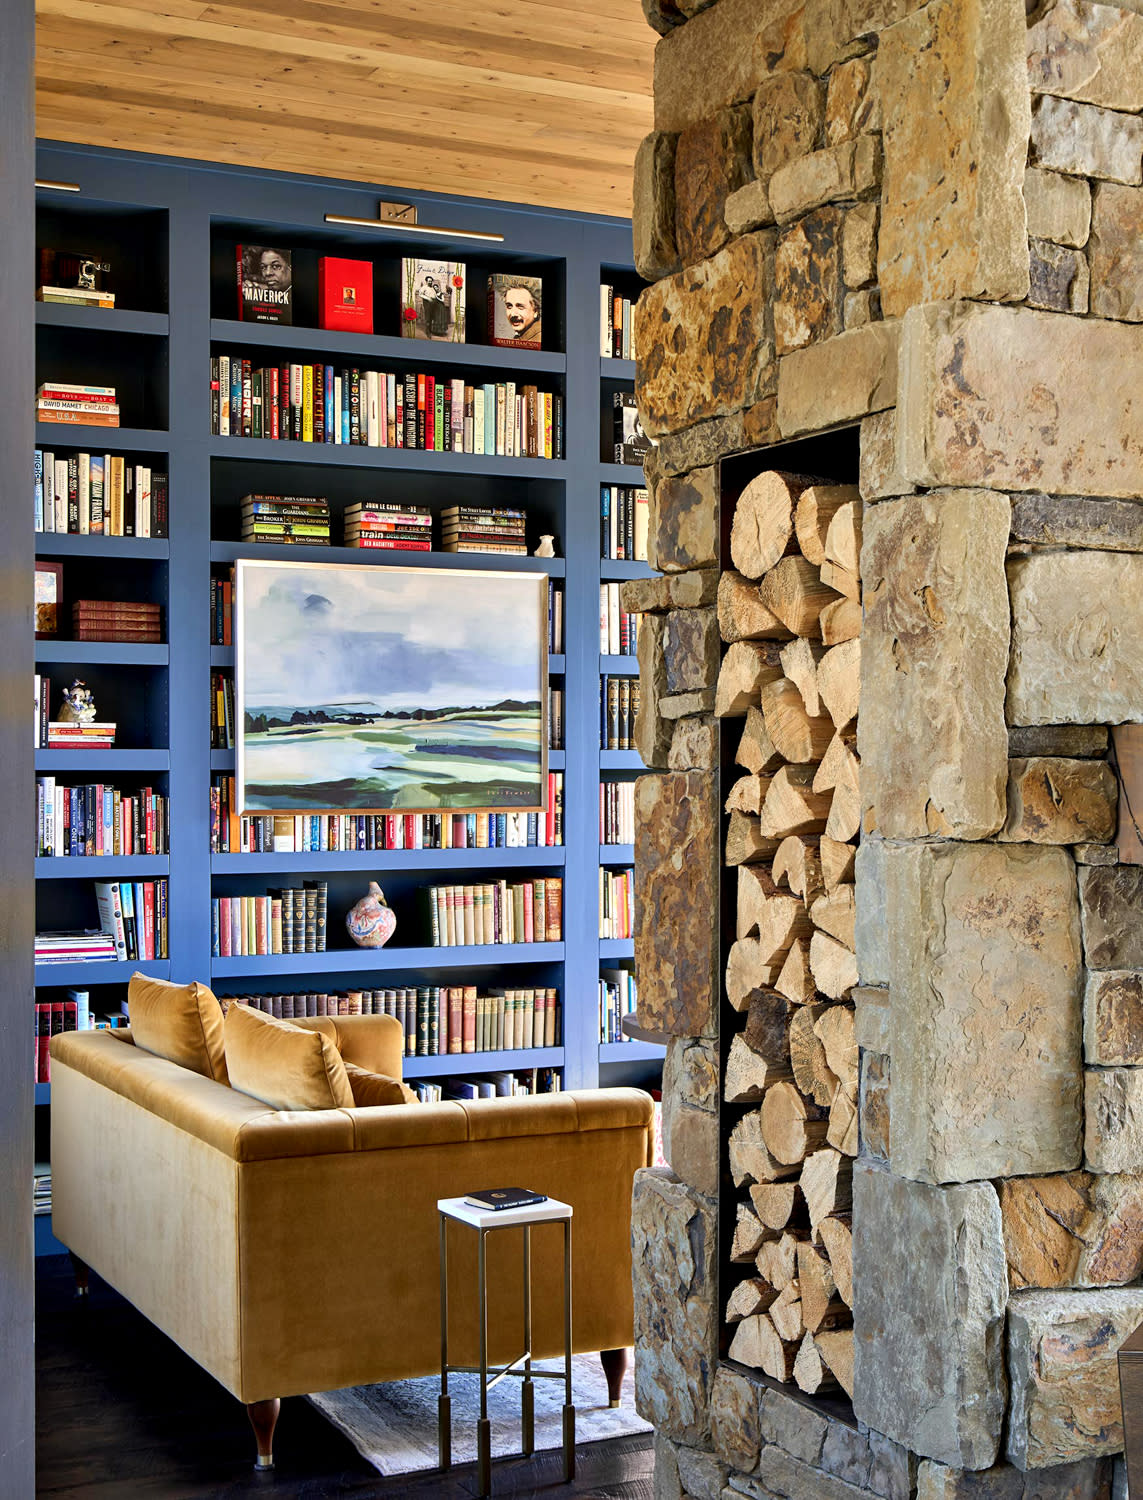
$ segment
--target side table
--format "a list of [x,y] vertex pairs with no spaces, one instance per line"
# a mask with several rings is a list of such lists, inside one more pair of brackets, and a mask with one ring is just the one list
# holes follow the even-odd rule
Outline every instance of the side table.
[[[574,1479],[575,1415],[572,1390],[572,1347],[571,1206],[553,1199],[517,1209],[496,1211],[473,1208],[461,1197],[438,1200],[440,1245],[439,1258],[440,1284],[441,1384],[438,1406],[439,1463],[442,1470],[451,1467],[451,1402],[448,1392],[449,1373],[477,1373],[481,1383],[480,1412],[477,1429],[478,1487],[480,1497],[491,1495],[491,1444],[487,1402],[488,1392],[506,1376],[522,1378],[522,1452],[529,1456],[534,1450],[534,1381],[538,1379],[564,1380],[565,1400],[562,1411],[563,1481]],[[489,1380],[487,1313],[487,1235],[495,1230],[523,1227],[523,1280],[524,1352],[509,1363],[493,1370]],[[533,1370],[531,1299],[531,1227],[556,1220],[564,1224],[564,1372]],[[476,1231],[478,1237],[479,1365],[475,1367],[448,1364],[447,1222],[451,1219]]]

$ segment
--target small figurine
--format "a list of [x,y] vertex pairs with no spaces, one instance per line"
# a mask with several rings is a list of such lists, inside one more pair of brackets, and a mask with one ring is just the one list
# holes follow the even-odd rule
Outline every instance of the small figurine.
[[555,557],[554,541],[554,536],[547,534],[543,534],[533,556],[544,558],[551,558]]
[[82,680],[76,679],[71,686],[63,691],[63,700],[59,713],[59,722],[82,724],[93,723],[96,718],[96,709],[92,693]]
[[357,902],[349,911],[346,918],[347,929],[354,943],[363,948],[377,948],[383,946],[393,934],[396,926],[396,915],[388,905],[378,884],[370,881],[367,895]]

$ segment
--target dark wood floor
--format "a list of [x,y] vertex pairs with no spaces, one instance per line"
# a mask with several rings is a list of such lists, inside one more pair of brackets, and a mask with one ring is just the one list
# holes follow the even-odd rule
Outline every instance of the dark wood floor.
[[[94,1275],[88,1306],[76,1302],[69,1261],[63,1257],[44,1257],[37,1262],[37,1494],[60,1500],[203,1500],[257,1496],[261,1500],[323,1500],[327,1497],[408,1497],[412,1500],[464,1500],[476,1493],[475,1465],[406,1478],[380,1479],[351,1446],[303,1397],[284,1400],[275,1440],[276,1469],[265,1477],[252,1471],[253,1439],[243,1408],[211,1378]],[[558,1451],[494,1464],[493,1494],[525,1500],[651,1500],[653,1457],[650,1436],[640,1435],[578,1447],[576,1483],[561,1485]]]

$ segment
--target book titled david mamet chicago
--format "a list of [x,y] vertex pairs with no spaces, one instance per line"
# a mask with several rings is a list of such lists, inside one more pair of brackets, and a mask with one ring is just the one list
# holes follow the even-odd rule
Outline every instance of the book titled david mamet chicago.
[[498,1211],[523,1207],[548,1201],[546,1195],[530,1190],[517,1187],[483,1190],[468,1193],[464,1200],[465,1204],[478,1209]]

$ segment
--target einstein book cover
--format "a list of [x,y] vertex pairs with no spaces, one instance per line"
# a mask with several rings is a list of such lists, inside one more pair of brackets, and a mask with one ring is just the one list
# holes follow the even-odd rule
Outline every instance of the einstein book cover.
[[488,307],[487,341],[495,346],[540,349],[542,341],[542,283],[538,277],[497,273],[489,276],[487,289]]
[[466,276],[464,263],[405,258],[402,262],[403,301],[401,335],[408,338],[461,343],[465,341]]
[[236,249],[238,304],[239,320],[292,325],[292,252],[278,247],[238,245]]

